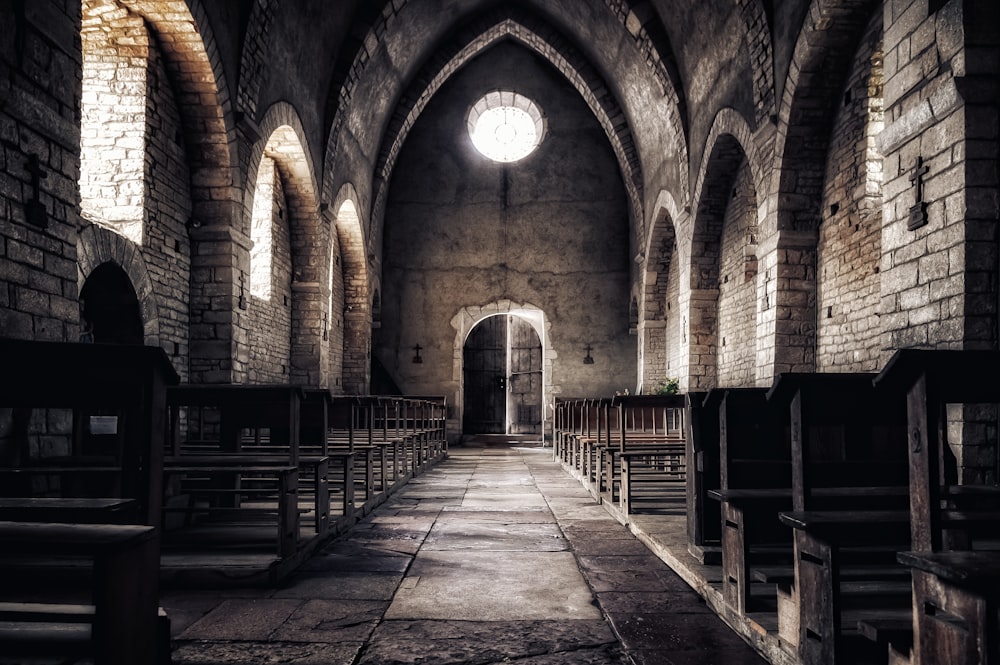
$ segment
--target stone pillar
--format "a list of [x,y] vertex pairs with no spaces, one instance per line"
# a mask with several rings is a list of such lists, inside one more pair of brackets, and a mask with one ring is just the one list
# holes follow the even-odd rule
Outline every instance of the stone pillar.
[[639,323],[639,340],[640,358],[638,384],[643,387],[643,392],[647,392],[661,380],[667,378],[666,364],[667,356],[666,321],[659,319],[643,321]]
[[324,315],[326,298],[319,282],[301,282],[293,281],[291,285],[294,305],[292,324],[291,366],[290,379],[291,383],[316,387],[329,385],[329,345],[324,339]]
[[249,238],[234,228],[234,224],[224,225],[221,220],[228,219],[236,221],[241,208],[233,202],[228,216],[219,216],[220,223],[206,226],[199,226],[191,230],[192,245],[190,373],[192,383],[242,383],[246,382],[249,359],[247,308],[250,296],[249,271]]
[[757,356],[756,385],[761,386],[770,385],[776,374],[784,372],[809,372],[815,370],[816,298],[816,233],[784,230],[773,234],[758,244],[757,302]]

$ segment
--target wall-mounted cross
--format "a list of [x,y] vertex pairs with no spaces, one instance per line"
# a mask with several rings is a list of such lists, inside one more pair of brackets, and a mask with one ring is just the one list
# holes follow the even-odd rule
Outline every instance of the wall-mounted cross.
[[907,227],[911,231],[921,227],[928,223],[927,210],[927,204],[924,200],[924,176],[929,172],[929,168],[924,162],[923,157],[918,156],[916,164],[913,173],[910,177],[911,182],[915,188],[915,200],[914,205],[910,207]]
[[32,196],[25,204],[25,215],[28,223],[41,228],[47,228],[47,213],[44,205],[40,200],[40,181],[48,176],[42,169],[39,158],[37,154],[29,154],[25,168],[31,176]]
[[242,270],[239,273],[239,288],[238,305],[241,310],[248,310],[248,302],[245,293],[245,276]]

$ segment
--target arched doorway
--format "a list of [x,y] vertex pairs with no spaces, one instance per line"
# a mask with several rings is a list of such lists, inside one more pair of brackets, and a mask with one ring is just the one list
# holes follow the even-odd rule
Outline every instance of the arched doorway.
[[542,434],[543,400],[543,357],[541,340],[531,323],[516,315],[504,314],[485,318],[470,332],[463,349],[464,416],[463,434]]
[[82,325],[96,343],[119,344],[144,344],[144,333],[140,307],[136,292],[129,277],[121,267],[111,262],[106,262],[95,268],[86,280],[80,293]]

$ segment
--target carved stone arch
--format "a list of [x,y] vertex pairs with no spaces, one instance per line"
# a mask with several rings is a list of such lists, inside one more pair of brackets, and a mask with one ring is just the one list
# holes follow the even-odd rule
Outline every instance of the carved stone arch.
[[221,322],[214,312],[237,310],[240,295],[238,278],[247,256],[247,241],[238,228],[243,217],[239,201],[241,176],[227,81],[220,50],[216,43],[203,0],[118,0],[120,6],[142,17],[155,35],[177,102],[186,150],[186,163],[189,168],[192,209],[188,225],[192,246],[191,274],[201,276],[190,281],[190,368],[192,382],[244,381],[246,367],[236,350],[247,341],[247,331],[240,327],[239,316]]
[[[551,343],[551,325],[547,314],[540,308],[530,303],[519,303],[505,299],[480,306],[465,306],[451,319],[451,326],[456,332],[453,344],[453,359],[452,394],[448,404],[455,404],[454,414],[449,414],[449,422],[456,418],[458,424],[462,423],[464,416],[463,366],[464,356],[464,347],[470,333],[481,321],[492,316],[507,314],[517,315],[529,323],[538,335],[542,345],[543,381],[543,433],[554,414],[554,397],[561,391],[561,387],[553,384],[553,364],[557,354]],[[459,432],[461,427],[455,424]]]
[[[329,234],[320,214],[315,171],[300,118],[291,104],[280,102],[269,108],[260,124],[262,138],[253,146],[246,192],[247,204],[251,209],[256,187],[258,170],[264,157],[272,160],[281,182],[288,208],[287,220],[292,250],[291,352],[289,378],[290,382],[312,386],[328,385],[328,345],[321,342],[329,292],[326,257],[328,253]],[[251,230],[244,226],[243,233],[248,236]]]
[[[735,140],[739,149],[748,163],[752,176],[758,210],[758,221],[762,220],[766,204],[767,181],[768,175],[765,165],[765,159],[753,137],[752,128],[742,114],[730,107],[725,107],[718,112],[708,135],[705,145],[714,149],[719,144],[721,137],[728,136]],[[713,153],[707,150],[703,154],[703,162],[699,170],[692,200],[696,202],[701,201],[706,178],[710,171],[709,163],[713,160]]]
[[[343,183],[333,201],[332,211],[336,233],[336,240],[342,278],[339,293],[334,293],[332,299],[334,310],[339,305],[343,323],[343,341],[340,354],[335,348],[332,355],[340,357],[343,388],[347,394],[365,394],[369,389],[371,373],[372,311],[372,273],[377,273],[376,266],[369,266],[360,201],[356,190],[352,183]],[[334,311],[331,316],[337,316],[338,312]]]
[[[515,40],[551,63],[580,93],[603,128],[624,175],[623,181],[630,204],[630,215],[639,232],[643,235],[643,178],[637,150],[627,118],[601,74],[560,32],[540,18],[513,8],[504,8],[481,16],[454,33],[445,48],[434,56],[413,79],[414,83],[403,95],[406,102],[398,106],[396,114],[388,123],[389,130],[383,139],[375,170],[375,186],[371,210],[370,233],[377,232],[383,219],[390,177],[400,150],[410,130],[435,92],[468,61],[503,39]],[[342,105],[337,108],[326,150],[327,173],[331,179],[339,145],[339,135],[349,109]],[[687,159],[679,113],[673,130],[669,135],[675,142],[678,156],[679,182],[687,183]],[[333,182],[324,182],[324,197],[331,194]],[[369,236],[369,246],[377,247],[382,238]]]
[[113,263],[121,268],[129,278],[136,293],[142,320],[144,343],[151,346],[161,346],[159,312],[154,285],[147,267],[137,246],[126,238],[106,228],[90,223],[80,231],[77,240],[78,292],[82,292],[86,280],[97,267],[106,263]]

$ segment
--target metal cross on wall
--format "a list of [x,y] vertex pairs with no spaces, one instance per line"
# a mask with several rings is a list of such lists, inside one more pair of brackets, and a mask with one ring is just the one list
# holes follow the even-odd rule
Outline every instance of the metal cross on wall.
[[927,204],[924,200],[924,177],[929,171],[929,167],[924,164],[923,156],[918,156],[916,165],[910,179],[915,188],[915,204],[910,208],[907,228],[911,231],[921,227],[928,223],[927,210]]
[[48,223],[45,205],[40,200],[40,180],[46,178],[47,174],[42,170],[39,158],[37,154],[29,154],[25,168],[31,176],[32,197],[25,203],[25,215],[27,222],[37,227],[46,228]]

